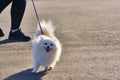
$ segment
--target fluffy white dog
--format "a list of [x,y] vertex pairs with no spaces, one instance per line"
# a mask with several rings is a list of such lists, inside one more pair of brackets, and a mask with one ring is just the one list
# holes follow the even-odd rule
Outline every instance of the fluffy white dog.
[[61,45],[58,39],[55,37],[54,32],[55,29],[54,26],[53,26],[51,21],[45,22],[46,21],[42,21],[41,23],[40,21],[43,32],[44,35],[42,35],[39,26],[37,29],[36,36],[35,34],[35,39],[33,41],[32,52],[33,54],[34,64],[33,68],[32,73],[36,73],[39,67],[42,66],[44,68],[46,69],[44,70],[49,70],[53,69],[56,64],[57,60],[58,62],[61,54],[62,48],[61,50]]

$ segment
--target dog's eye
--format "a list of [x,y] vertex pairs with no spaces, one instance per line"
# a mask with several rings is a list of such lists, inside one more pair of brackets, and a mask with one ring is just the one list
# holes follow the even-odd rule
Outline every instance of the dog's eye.
[[47,43],[43,43],[46,45],[47,45]]
[[53,44],[49,44],[52,46],[53,46]]

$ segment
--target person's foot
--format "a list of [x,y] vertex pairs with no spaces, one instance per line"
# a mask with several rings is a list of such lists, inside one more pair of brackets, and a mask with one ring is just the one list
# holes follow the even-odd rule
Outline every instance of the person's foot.
[[26,41],[29,41],[31,38],[28,36],[24,35],[24,33],[22,33],[21,29],[18,29],[18,30],[14,32],[10,31],[8,39],[11,40]]
[[0,37],[3,37],[4,35],[4,34],[1,28],[0,29]]

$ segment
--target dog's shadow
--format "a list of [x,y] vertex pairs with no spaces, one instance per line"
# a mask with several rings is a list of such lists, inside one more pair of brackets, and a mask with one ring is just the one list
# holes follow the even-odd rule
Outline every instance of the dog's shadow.
[[27,70],[17,73],[6,78],[3,80],[42,80],[42,77],[46,75],[48,72],[47,71],[43,71],[36,73],[31,73],[31,70],[33,69],[27,69]]

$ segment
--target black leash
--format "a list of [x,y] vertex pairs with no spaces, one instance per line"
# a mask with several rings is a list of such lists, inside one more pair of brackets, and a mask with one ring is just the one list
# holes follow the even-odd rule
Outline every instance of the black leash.
[[43,32],[40,22],[37,12],[34,1],[32,0],[33,7],[35,12],[38,23],[41,31],[42,36],[43,34]]

